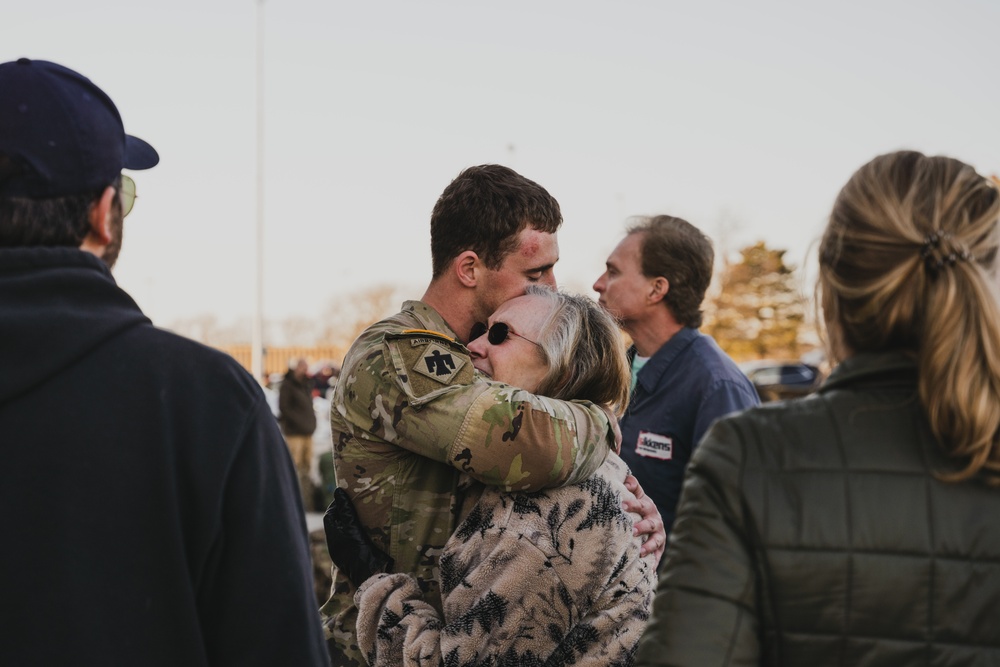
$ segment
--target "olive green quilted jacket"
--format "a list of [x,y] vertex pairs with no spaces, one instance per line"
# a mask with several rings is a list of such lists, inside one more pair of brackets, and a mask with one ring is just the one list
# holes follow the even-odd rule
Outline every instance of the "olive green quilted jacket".
[[976,480],[959,483],[942,482],[934,472],[957,469],[933,437],[916,396],[916,366],[902,354],[858,355],[840,365],[817,394],[809,398],[755,408],[717,422],[699,445],[689,468],[651,618],[640,644],[637,664],[709,667],[754,665],[875,667],[920,665],[949,666],[1000,665],[1000,489]]

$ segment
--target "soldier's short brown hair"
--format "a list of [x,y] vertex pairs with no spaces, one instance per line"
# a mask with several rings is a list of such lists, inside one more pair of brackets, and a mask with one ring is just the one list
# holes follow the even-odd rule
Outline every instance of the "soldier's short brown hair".
[[437,278],[445,272],[449,263],[461,253],[470,250],[476,252],[488,268],[494,270],[499,268],[507,254],[516,249],[518,234],[527,227],[549,233],[555,233],[563,221],[559,204],[544,188],[509,168],[499,165],[481,165],[465,169],[447,187],[436,202],[431,218],[431,241],[433,277]]

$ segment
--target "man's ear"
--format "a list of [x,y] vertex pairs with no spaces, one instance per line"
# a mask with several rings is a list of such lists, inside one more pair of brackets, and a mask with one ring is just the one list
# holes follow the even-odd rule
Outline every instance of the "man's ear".
[[453,268],[460,283],[466,287],[476,287],[478,280],[477,272],[481,266],[478,255],[474,251],[468,250],[461,253],[453,262]]
[[109,185],[103,192],[99,199],[92,203],[88,212],[89,230],[81,248],[99,255],[103,252],[103,248],[109,244],[112,238],[111,231],[111,217],[113,201],[117,194],[117,190]]
[[669,281],[664,277],[660,276],[655,278],[650,282],[649,299],[651,303],[661,302],[666,296],[669,291]]

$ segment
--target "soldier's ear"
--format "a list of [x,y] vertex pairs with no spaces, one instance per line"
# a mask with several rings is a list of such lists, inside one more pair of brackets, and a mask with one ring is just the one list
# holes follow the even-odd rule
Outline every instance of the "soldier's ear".
[[473,288],[477,286],[479,276],[478,274],[483,268],[478,256],[474,251],[468,250],[460,254],[453,262],[453,268],[459,281],[463,286]]

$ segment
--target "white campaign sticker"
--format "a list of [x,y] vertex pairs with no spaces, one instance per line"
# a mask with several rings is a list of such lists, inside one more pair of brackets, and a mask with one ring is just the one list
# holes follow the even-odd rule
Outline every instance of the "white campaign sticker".
[[638,436],[636,448],[637,455],[664,460],[672,460],[672,439],[666,436],[646,431],[640,431]]

